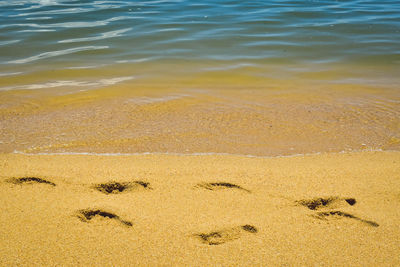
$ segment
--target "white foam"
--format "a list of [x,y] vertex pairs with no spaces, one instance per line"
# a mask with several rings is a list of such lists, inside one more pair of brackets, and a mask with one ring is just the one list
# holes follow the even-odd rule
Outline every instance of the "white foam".
[[84,22],[86,21],[68,22],[61,23],[47,24],[43,26],[47,27],[53,27],[72,28],[78,28],[91,27],[104,26],[108,24],[108,21],[104,20],[106,21],[96,21]]
[[105,79],[102,79],[94,81],[84,81],[66,80],[62,80],[51,82],[37,84],[33,84],[14,86],[4,87],[0,87],[0,91],[15,90],[30,90],[47,88],[64,87],[79,87],[102,86],[113,85],[125,81],[135,79],[135,76],[126,76],[124,77],[117,77]]
[[24,72],[11,72],[9,73],[0,73],[0,77],[8,76],[12,76],[21,74]]
[[46,20],[54,18],[52,17],[47,16],[44,16],[40,17],[33,17],[25,18],[25,20]]
[[28,1],[26,0],[21,2],[24,4],[28,4],[26,3],[32,4],[36,4],[36,5],[18,9],[19,10],[27,10],[34,9],[38,8],[42,6],[54,5],[58,5],[59,4],[59,0],[32,0]]
[[53,32],[57,30],[54,29],[31,29],[27,30],[21,30],[17,32],[23,33],[24,32],[29,32],[27,33],[32,32]]
[[38,0],[39,4],[42,5],[55,5],[59,4],[59,1],[55,0]]
[[133,18],[130,16],[115,16],[117,17],[113,17],[106,20],[106,21],[110,22],[122,20],[131,19]]
[[209,71],[220,71],[236,69],[244,67],[253,67],[257,66],[257,64],[247,63],[238,63],[240,64],[227,65],[218,67],[214,67],[204,68],[204,70]]
[[109,65],[107,64],[100,64],[98,65],[79,66],[67,67],[64,69],[87,69],[98,68],[103,67]]
[[[81,7],[74,7],[72,8],[66,8],[62,9],[60,8],[49,10],[42,10],[33,12],[29,12],[21,13],[10,15],[7,17],[19,17],[23,16],[40,15],[50,15],[55,14],[53,15],[64,14],[75,14],[85,12],[89,12],[97,9],[96,8],[90,7],[83,8]],[[40,8],[40,6],[32,6],[31,8],[27,8],[26,10]]]
[[174,100],[181,99],[185,97],[189,97],[191,95],[183,94],[178,94],[176,95],[172,95],[161,97],[144,97],[132,98],[127,100],[126,103],[143,104],[150,104],[160,102],[165,102]]
[[119,77],[107,79],[103,79],[99,80],[99,83],[102,85],[111,85],[125,81],[134,79],[136,77],[132,76],[129,76],[125,77]]
[[62,55],[70,54],[83,51],[91,50],[106,49],[110,47],[108,46],[87,46],[83,47],[79,47],[62,50],[46,52],[30,57],[23,59],[9,61],[6,63],[15,64],[21,64],[30,62],[42,59],[59,56]]
[[147,58],[132,59],[126,60],[118,60],[114,62],[120,64],[127,63],[139,63],[143,62],[150,61],[156,58],[157,57],[149,57]]
[[263,156],[248,154],[219,153],[215,152],[193,153],[187,153],[165,152],[152,152],[130,153],[105,153],[83,152],[54,152],[42,153],[44,152],[36,153],[28,153],[21,151],[14,150],[12,153],[14,154],[33,155],[82,155],[105,156],[131,156],[154,155],[187,156],[229,156],[251,158],[289,158],[300,157],[321,155],[326,154],[347,154],[363,152],[400,152],[395,150],[369,149],[364,149],[362,150],[351,150],[335,152],[325,152],[301,153],[286,155]]

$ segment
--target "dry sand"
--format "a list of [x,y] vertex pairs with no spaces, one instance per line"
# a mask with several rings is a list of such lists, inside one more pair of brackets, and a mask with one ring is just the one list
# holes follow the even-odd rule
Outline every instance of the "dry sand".
[[323,154],[275,158],[252,158],[240,156],[216,155],[189,156],[167,155],[100,156],[90,155],[38,155],[0,154],[1,193],[0,266],[32,265],[149,266],[223,266],[314,265],[333,266],[400,266],[400,152],[354,152],[350,153]]

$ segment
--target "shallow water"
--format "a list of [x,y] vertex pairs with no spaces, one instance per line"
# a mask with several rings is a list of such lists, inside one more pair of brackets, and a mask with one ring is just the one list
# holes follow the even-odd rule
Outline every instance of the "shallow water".
[[160,152],[172,153],[225,153],[259,155],[279,155],[367,149],[400,149],[400,143],[400,66],[400,3],[396,1],[203,1],[68,1],[50,0],[34,1],[0,1],[0,152],[23,151],[29,153],[64,152],[123,153]]

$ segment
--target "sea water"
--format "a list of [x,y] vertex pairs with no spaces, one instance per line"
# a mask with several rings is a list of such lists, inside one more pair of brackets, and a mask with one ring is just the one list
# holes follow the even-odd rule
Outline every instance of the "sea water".
[[142,152],[199,153],[223,153],[272,155],[367,149],[398,149],[400,145],[400,78],[400,2],[363,0],[243,1],[222,0],[122,1],[0,0],[0,151],[59,152],[135,153]]

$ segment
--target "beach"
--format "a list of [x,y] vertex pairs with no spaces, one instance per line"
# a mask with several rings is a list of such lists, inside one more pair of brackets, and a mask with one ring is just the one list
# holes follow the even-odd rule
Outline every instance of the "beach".
[[354,266],[394,266],[400,264],[398,249],[400,245],[398,229],[400,197],[399,190],[400,152],[365,151],[348,153],[327,153],[282,157],[251,157],[228,155],[173,155],[163,154],[141,155],[42,155],[0,154],[1,192],[1,265],[26,266],[38,265],[167,266],[175,265],[196,266],[212,265],[235,266],[287,265]]
[[18,89],[0,91],[1,110],[0,175],[1,220],[0,266],[60,265],[121,266],[300,266],[309,265],[332,266],[394,266],[400,264],[398,255],[399,241],[400,170],[399,97],[395,82],[381,84],[335,83],[339,70],[316,77],[282,79],[254,78],[243,69],[181,77],[171,76],[160,79],[132,79],[84,90],[65,85],[55,88]]
[[400,3],[394,0],[304,1],[275,0],[267,1],[194,0],[118,1],[14,0],[0,3],[0,266],[400,266],[400,89]]

